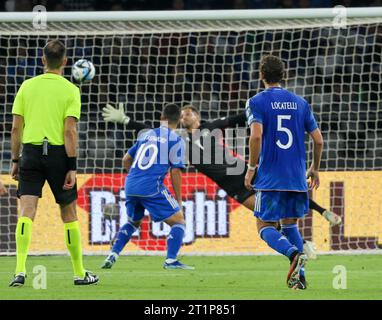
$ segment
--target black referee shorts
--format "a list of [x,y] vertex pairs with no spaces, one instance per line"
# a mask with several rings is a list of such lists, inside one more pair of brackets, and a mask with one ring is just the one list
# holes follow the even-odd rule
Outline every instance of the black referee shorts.
[[66,175],[68,171],[68,167],[66,151],[64,146],[48,146],[48,155],[43,155],[43,147],[39,145],[24,144],[23,147],[22,155],[19,162],[19,182],[17,195],[19,197],[25,195],[30,195],[37,196],[41,198],[42,194],[42,190],[46,179],[55,198],[56,203],[64,205],[72,202],[77,199],[77,184],[70,190],[64,190],[63,187]]

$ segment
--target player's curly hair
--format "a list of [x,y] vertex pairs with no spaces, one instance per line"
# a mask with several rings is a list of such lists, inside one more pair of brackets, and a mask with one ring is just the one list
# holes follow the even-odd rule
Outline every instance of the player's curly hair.
[[268,83],[278,83],[283,79],[285,71],[284,66],[284,64],[280,58],[276,56],[269,54],[270,55],[263,56],[260,63],[260,71],[263,75],[263,79]]

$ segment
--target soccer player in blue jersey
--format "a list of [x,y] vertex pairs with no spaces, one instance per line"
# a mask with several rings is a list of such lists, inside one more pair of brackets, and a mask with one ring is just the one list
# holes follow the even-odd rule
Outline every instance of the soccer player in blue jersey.
[[[180,120],[181,110],[176,104],[168,104],[164,106],[161,118],[161,126],[141,134],[137,141],[128,151],[123,160],[124,166],[128,173],[125,183],[126,205],[128,217],[128,222],[120,228],[110,254],[103,263],[102,268],[111,268],[116,261],[120,253],[135,231],[139,228],[146,208],[154,222],[164,221],[172,228],[167,239],[167,258],[164,263],[164,269],[195,269],[178,261],[177,256],[182,244],[185,228],[185,222],[182,210],[181,177],[182,171],[185,167],[185,145],[183,139],[174,132]],[[171,178],[176,200],[164,185],[163,180],[170,170]]]
[[[257,218],[257,226],[260,237],[273,249],[289,258],[290,262],[290,268],[287,278],[287,286],[294,289],[306,289],[305,272],[304,268],[307,258],[303,251],[303,240],[298,229],[298,220],[308,213],[309,206],[307,177],[311,179],[309,183],[309,188],[317,188],[319,184],[319,169],[323,144],[322,136],[308,102],[304,99],[281,87],[280,83],[284,74],[284,64],[277,56],[267,55],[262,58],[260,66],[260,76],[265,86],[265,90],[252,97],[247,101],[246,112],[247,118],[251,131],[249,143],[250,154],[247,173],[245,179],[246,188],[257,190],[254,214]],[[313,151],[313,162],[306,175],[305,132],[309,133],[314,142]],[[258,171],[253,186],[251,183],[259,159]],[[281,223],[281,232],[276,229],[277,223]]]

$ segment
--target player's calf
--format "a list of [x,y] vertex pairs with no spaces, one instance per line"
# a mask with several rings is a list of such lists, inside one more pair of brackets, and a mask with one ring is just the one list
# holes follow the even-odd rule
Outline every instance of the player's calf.
[[168,236],[167,241],[167,257],[164,263],[163,267],[166,269],[186,269],[190,270],[195,269],[194,268],[181,263],[177,260],[177,256],[182,244],[185,231],[185,223],[183,214],[181,211],[179,211],[164,221],[171,226],[171,230]]
[[171,226],[171,230],[167,238],[167,257],[164,264],[164,268],[173,269],[180,268],[179,262],[177,260],[177,256],[182,244],[183,239],[185,231],[185,226],[184,224],[176,223]]
[[283,255],[289,258],[293,254],[298,251],[297,247],[291,244],[287,238],[277,230],[274,224],[262,222],[262,221],[258,219],[258,227],[260,238],[266,242],[269,247]]
[[112,247],[112,251],[106,258],[101,266],[102,269],[110,269],[116,262],[118,258],[120,253],[126,245],[130,240],[133,234],[140,226],[142,220],[134,221],[129,220],[126,224],[121,227],[116,236]]

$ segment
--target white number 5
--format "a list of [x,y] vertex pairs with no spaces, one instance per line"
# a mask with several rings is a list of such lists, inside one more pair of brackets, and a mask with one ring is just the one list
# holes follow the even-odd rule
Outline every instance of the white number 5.
[[282,120],[289,120],[291,119],[291,115],[278,115],[277,118],[277,131],[281,131],[286,133],[288,137],[288,141],[286,144],[282,144],[278,139],[276,143],[279,148],[284,149],[288,149],[292,146],[293,140],[293,136],[291,131],[287,128],[282,126]]

